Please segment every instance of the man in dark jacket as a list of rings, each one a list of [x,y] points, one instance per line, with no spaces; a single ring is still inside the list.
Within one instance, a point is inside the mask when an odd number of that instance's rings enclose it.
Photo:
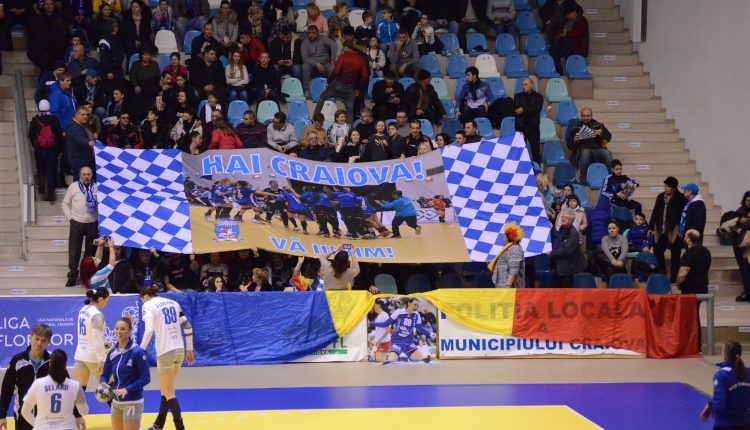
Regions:
[[[90,102],[93,106],[94,110],[103,109],[106,107],[108,100],[108,94],[106,94],[100,83],[100,78],[98,72],[92,69],[88,69],[84,79],[78,84],[73,86],[73,94],[76,102],[76,106],[82,105],[86,102]]]
[[[224,100],[226,81],[223,65],[218,61],[216,48],[209,47],[204,51],[203,59],[197,58],[191,62],[190,79],[191,85],[198,89],[201,98],[204,100],[209,92],[215,94],[220,101]]]
[[[524,79],[522,83],[522,91],[514,96],[514,107],[516,131],[523,133],[530,146],[532,160],[541,163],[540,142],[540,132],[539,128],[540,122],[540,114],[543,108],[543,96],[534,90],[530,79]]]
[[[582,255],[580,251],[580,237],[578,231],[572,226],[575,215],[569,210],[565,210],[560,214],[561,220],[561,226],[553,243],[552,250],[549,255],[555,263],[556,282],[555,283],[557,288],[572,288],[574,274],[580,273],[582,264]]]
[[[405,153],[406,157],[410,157],[417,156],[418,154],[419,147],[422,143],[426,143],[431,146],[431,142],[429,137],[425,136],[421,131],[421,123],[416,120],[412,120],[409,125],[410,125],[410,134],[405,137],[406,152]]]
[[[79,179],[79,172],[82,167],[86,167],[95,168],[95,162],[93,148],[95,142],[92,133],[85,124],[87,123],[89,115],[88,109],[84,106],[79,106],[76,111],[75,116],[68,126],[66,132],[66,154],[68,163],[73,173],[75,182]]]
[[[573,151],[571,158],[575,165],[576,161],[579,166],[583,183],[585,184],[588,167],[593,162],[601,163],[609,167],[613,161],[611,153],[606,146],[612,138],[612,136],[608,129],[601,123],[593,119],[593,114],[591,108],[583,107],[580,113],[581,121],[575,123],[571,122],[566,133],[566,143],[569,149]]]
[[[114,268],[108,277],[113,293],[126,294],[134,294],[138,293],[138,286],[136,285],[134,275],[132,263],[128,259],[126,253],[124,252],[126,248],[119,246],[115,246],[116,260]]]
[[[43,9],[40,14],[32,18],[29,33],[29,48],[27,56],[36,66],[43,70],[51,70],[55,61],[62,58],[69,40],[67,27],[64,16],[55,9],[55,2],[52,0],[45,0],[43,4]]]
[[[191,66],[193,65],[193,57],[197,63],[203,56],[208,48],[212,48],[216,51],[217,55],[221,55],[223,48],[215,39],[213,25],[210,21],[203,25],[203,31],[201,35],[194,38],[191,44]]]
[[[281,90],[280,75],[273,66],[272,68],[269,53],[262,53],[259,59],[259,63],[251,70],[250,98],[253,102],[258,103],[263,100],[271,100],[278,103],[281,99]]]
[[[384,120],[396,118],[396,114],[400,107],[404,93],[404,89],[401,83],[397,82],[397,74],[390,70],[384,70],[384,79],[375,83],[372,89],[372,100],[374,104],[373,108],[375,120]]]
[[[680,236],[684,238],[685,232],[692,229],[696,230],[703,237],[706,221],[706,206],[702,197],[699,193],[699,189],[696,183],[690,183],[682,187],[682,193],[686,200],[681,216],[679,224],[679,230]]]
[[[152,250],[140,249],[138,251],[133,264],[133,271],[136,285],[145,287],[158,286],[160,290],[164,289],[163,276],[156,251]]]
[[[670,176],[664,182],[664,191],[657,196],[649,223],[649,235],[655,238],[654,253],[657,259],[657,271],[666,273],[665,251],[669,249],[672,256],[669,275],[671,284],[675,282],[679,268],[679,256],[681,247],[677,230],[683,208],[686,202],[683,195],[678,190],[678,180]]]
[[[436,92],[430,83],[431,75],[427,70],[420,70],[417,75],[417,82],[406,90],[403,102],[409,118],[414,119],[427,119],[434,123],[438,123],[442,120],[447,118],[444,108]]]
[[[242,142],[245,148],[262,148],[266,147],[267,137],[267,127],[262,124],[258,123],[255,114],[249,110],[244,112],[241,125],[240,123],[234,130]]]
[[[301,79],[302,75],[300,48],[301,40],[292,41],[292,35],[288,28],[284,27],[279,38],[274,39],[268,46],[268,51],[271,58],[271,62],[279,75],[289,74],[298,79]]]
[[[327,146],[321,145],[318,140],[319,136],[315,131],[309,132],[307,137],[308,141],[308,145],[306,147],[302,148],[299,154],[299,158],[300,158],[312,161],[322,162],[331,161],[331,153]]]
[[[676,283],[679,289],[682,294],[708,294],[709,273],[712,257],[710,252],[702,243],[702,233],[694,229],[687,229],[684,234],[684,239],[687,249],[680,261],[680,268]],[[699,312],[695,312],[698,317],[698,349],[702,348]],[[699,310],[700,308],[700,301],[697,304]]]
[[[121,112],[118,118],[118,122],[110,127],[107,131],[106,146],[131,149],[140,149],[143,145],[142,134],[141,136],[140,128],[130,122],[130,114],[127,112]]]
[[[102,39],[98,42],[100,56],[99,60],[101,69],[100,74],[102,78],[102,85],[105,90],[105,93],[110,94],[116,88],[121,86],[124,79],[123,64],[125,55],[120,37],[118,35],[119,28],[116,19],[109,20],[110,30],[109,34],[104,35]]]

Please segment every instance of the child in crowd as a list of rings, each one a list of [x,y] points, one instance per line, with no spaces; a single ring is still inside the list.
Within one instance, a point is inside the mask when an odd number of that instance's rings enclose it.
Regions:
[[[653,246],[653,237],[648,236],[649,226],[642,212],[637,212],[634,217],[634,223],[629,229],[627,238],[629,245],[629,249],[634,252],[649,252]]]
[[[399,26],[393,19],[394,10],[387,6],[383,12],[383,21],[378,26],[377,33],[380,44],[381,51],[386,51],[390,43],[393,43],[398,35],[399,30]]]
[[[346,121],[346,111],[342,110],[338,110],[335,114],[335,123],[330,127],[328,131],[330,146],[335,147],[337,143],[341,140],[346,141],[350,133],[351,127]]]
[[[360,45],[367,46],[371,38],[377,38],[377,31],[373,24],[374,18],[371,12],[365,11],[362,15],[363,25],[358,26],[355,30],[355,38]]]
[[[424,55],[430,52],[436,52],[434,47],[436,39],[434,30],[430,24],[430,19],[424,12],[413,31],[412,38],[416,41],[418,49],[420,55]]]
[[[377,37],[371,37],[368,44],[368,47],[366,51],[371,78],[383,78],[383,69],[386,63],[386,58],[384,52],[380,49]]]

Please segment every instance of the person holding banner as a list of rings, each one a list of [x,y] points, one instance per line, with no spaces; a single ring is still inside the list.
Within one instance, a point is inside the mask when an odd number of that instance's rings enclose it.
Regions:
[[[322,282],[326,290],[348,290],[354,279],[360,272],[359,264],[354,253],[351,254],[351,261],[349,254],[351,251],[351,245],[347,244],[343,244],[338,248],[325,256],[319,257],[323,276]],[[333,262],[328,260],[333,256]]]
[[[520,244],[524,234],[523,229],[515,223],[511,222],[504,226],[504,235],[506,243],[496,258],[487,265],[492,273],[492,278],[496,288],[523,288],[525,285],[525,266],[524,251]]]
[[[94,290],[102,287],[111,292],[109,280],[109,276],[112,272],[116,263],[116,253],[114,249],[115,245],[114,240],[110,237],[106,236],[93,241],[97,248],[94,257],[86,257],[81,261],[79,271],[80,282],[85,288]],[[105,246],[109,247],[109,260],[107,265],[101,269],[97,270],[102,260],[104,248]]]
[[[176,430],[184,430],[185,426],[182,419],[180,406],[175,394],[175,381],[185,356],[189,365],[193,365],[195,361],[193,350],[193,332],[192,327],[177,302],[157,296],[158,287],[145,287],[140,289],[140,296],[143,301],[143,319],[145,326],[143,338],[140,345],[141,349],[146,350],[153,336],[155,335],[155,345],[160,383],[161,399],[158,415],[153,425],[149,430],[155,430],[164,429],[167,413],[171,410]],[[182,326],[185,336],[184,344],[180,327]]]
[[[74,358],[75,379],[86,392],[88,380],[93,372],[96,381],[102,373],[106,356],[105,336],[106,328],[104,316],[102,311],[109,301],[110,297],[109,291],[103,287],[87,290],[85,304],[79,311],[77,322],[77,332],[78,340]],[[115,252],[110,252],[111,256]]]

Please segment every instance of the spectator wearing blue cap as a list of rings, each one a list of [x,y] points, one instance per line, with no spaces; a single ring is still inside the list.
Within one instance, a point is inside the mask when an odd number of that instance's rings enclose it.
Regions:
[[[705,203],[702,197],[699,193],[699,187],[694,183],[689,183],[682,187],[682,192],[687,202],[683,209],[679,225],[679,235],[684,238],[685,232],[692,229],[697,230],[703,238],[706,221],[706,208]]]

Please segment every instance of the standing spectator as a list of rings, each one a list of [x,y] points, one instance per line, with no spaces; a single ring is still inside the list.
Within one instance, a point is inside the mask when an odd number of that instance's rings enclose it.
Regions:
[[[29,40],[29,48],[27,56],[31,62],[42,70],[51,70],[55,62],[62,58],[66,49],[66,45],[69,40],[68,33],[68,29],[65,17],[55,9],[55,4],[53,0],[44,0],[43,5],[43,9],[39,15],[34,16],[31,20],[30,31],[28,32]]]
[[[161,269],[160,271],[163,276],[163,283],[166,291],[178,293],[197,291],[199,283],[197,273],[201,269],[193,254],[187,255],[176,253],[166,253],[161,260]]]
[[[276,70],[270,63],[270,57],[268,53],[261,54],[259,63],[254,68],[251,74],[252,77],[250,91],[250,98],[253,102],[258,103],[264,100],[271,100],[279,103],[281,95],[281,84],[279,74]]]
[[[461,6],[455,2],[449,2],[449,4],[445,4],[444,2],[430,2],[428,14],[432,19],[431,26],[436,30],[444,29],[453,34],[458,36],[459,28],[459,21],[463,15],[462,11],[458,11],[457,8]]]
[[[702,239],[706,222],[706,206],[702,197],[699,193],[699,187],[694,183],[690,183],[681,188],[686,201],[682,212],[679,224],[679,230],[680,236],[684,236],[687,231],[692,229],[697,231]]]
[[[124,12],[122,23],[122,30],[120,36],[128,58],[135,53],[140,52],[141,47],[147,44],[150,44],[151,38],[152,25],[151,21],[152,15],[151,10],[143,3],[139,0],[133,0],[129,9]],[[159,6],[156,10],[157,15],[162,12],[165,6],[167,10],[171,10],[164,0],[160,0]]]
[[[462,87],[456,99],[455,106],[456,114],[458,118],[465,122],[480,117],[487,117],[489,108],[495,100],[493,93],[487,84],[478,77],[478,68],[471,66],[465,70],[466,82]]]
[[[622,173],[623,168],[620,160],[615,159],[612,163],[612,174],[607,177],[604,182],[601,189],[600,194],[608,199],[613,206],[624,207],[637,212],[642,212],[642,207],[640,203],[630,198],[639,185],[638,181]]]
[[[681,249],[678,231],[679,223],[682,211],[686,202],[684,196],[678,190],[678,180],[670,176],[664,180],[664,191],[657,196],[649,223],[649,235],[655,239],[654,251],[657,261],[657,271],[661,272],[666,274],[665,250],[669,249],[672,256],[669,274],[670,283],[675,283],[679,269],[679,256]]]
[[[750,230],[750,190],[744,193],[740,208],[736,211],[739,216],[738,225],[742,226],[742,232],[733,244],[733,249],[736,261],[737,261],[743,285],[743,293],[736,297],[736,301],[750,301],[750,262],[748,258],[748,248],[739,248],[741,242]]]
[[[525,264],[524,251],[520,244],[524,234],[523,230],[515,223],[505,224],[503,232],[507,248],[504,247],[497,259],[494,269],[492,273],[493,282],[496,288],[525,288]]]
[[[375,129],[375,133],[369,136],[363,153],[360,161],[383,161],[392,158],[399,158],[397,157],[392,157],[390,153],[390,145],[388,136],[385,133],[385,122],[381,120],[376,122]],[[401,137],[396,134],[397,137]]]
[[[66,73],[61,75],[56,84],[51,86],[51,92],[49,97],[50,111],[59,121],[61,125],[65,130],[75,114],[76,106],[72,91],[72,80],[70,75]]]
[[[465,121],[464,123],[465,143],[474,143],[483,141],[483,139],[478,133],[478,128],[476,123],[473,119],[469,121]]]
[[[267,146],[267,127],[257,122],[255,114],[249,110],[244,112],[242,122],[234,129],[243,144],[244,148],[263,148]]]
[[[155,33],[162,29],[174,31],[176,24],[176,17],[173,9],[166,0],[160,0],[156,9],[154,9],[153,14],[152,28]]]
[[[599,264],[601,270],[609,278],[616,273],[627,273],[627,268],[625,264],[626,258],[629,251],[629,247],[627,239],[619,233],[619,227],[615,221],[611,220],[607,226],[607,230],[608,234],[602,238],[601,246],[595,249],[596,258]]]
[[[422,134],[421,129],[421,123],[417,120],[412,120],[410,123],[410,134],[405,137],[406,153],[407,158],[419,155],[419,149],[422,144],[427,144],[431,148],[431,142],[429,137]]]
[[[142,148],[143,142],[141,135],[140,130],[137,126],[130,122],[130,114],[127,112],[120,112],[117,123],[112,125],[107,131],[106,144],[107,146],[127,149]]]
[[[49,101],[43,100],[39,104],[39,113],[31,119],[28,134],[29,140],[33,145],[37,168],[37,179],[39,194],[45,196],[44,200],[54,202],[56,198],[55,192],[58,174],[58,161],[61,156],[64,142],[62,130],[58,119],[50,113]]]
[[[101,86],[99,76],[96,70],[92,69],[87,69],[84,80],[77,85],[74,86],[73,93],[77,107],[85,103],[90,103],[94,111],[100,116],[104,116],[106,112],[105,109],[108,97],[107,95]]]
[[[228,87],[228,99],[230,103],[235,100],[240,100],[248,102],[248,97],[247,86],[249,82],[249,77],[247,69],[241,62],[241,51],[235,50],[230,55],[230,63],[226,66],[225,71],[226,82]]]
[[[546,40],[551,42],[555,40],[557,35],[563,28],[566,21],[565,8],[565,4],[570,2],[570,0],[556,0],[552,1],[548,1],[544,6],[539,8],[539,16],[543,24],[543,29],[546,35]]]
[[[287,119],[286,115],[282,112],[277,112],[274,116],[272,122],[267,128],[267,144],[270,148],[278,151],[284,153],[298,145],[296,134],[294,127],[286,121]]]
[[[612,136],[608,129],[601,123],[593,119],[593,114],[591,108],[585,107],[580,111],[581,120],[577,123],[572,122],[568,125],[569,130],[566,134],[567,145],[574,153],[572,160],[577,163],[580,169],[580,175],[584,184],[587,183],[587,173],[589,165],[593,162],[601,163],[609,167],[612,163],[612,155],[606,146],[612,138]]]
[[[556,283],[556,287],[561,288],[572,288],[574,274],[579,273],[582,267],[582,255],[580,251],[580,237],[578,231],[573,227],[573,223],[575,216],[573,212],[569,210],[565,210],[559,215],[562,217],[561,226],[552,244],[552,250],[548,254],[555,264]]]
[[[485,35],[489,34],[489,27],[485,21],[485,15],[487,8],[487,0],[456,0],[457,7],[462,13],[458,16],[462,17],[459,25],[458,36],[459,44],[466,53],[474,46],[467,46],[467,38],[466,36],[467,30],[472,29]]]
[[[291,33],[287,27],[281,33],[279,38],[276,39],[268,45],[268,51],[273,65],[279,75],[289,74],[298,79],[302,78],[302,70],[301,65],[302,63],[300,49],[301,39],[293,40]]]
[[[208,20],[210,12],[210,6],[207,0],[175,0],[174,3],[177,20],[176,27],[176,37],[179,42],[183,41],[186,33],[190,30],[202,31]],[[197,51],[193,48],[192,55],[196,55],[202,52],[202,50]]]
[[[201,98],[207,98],[208,94],[214,94],[219,100],[223,100],[225,95],[226,82],[224,70],[222,64],[217,59],[217,51],[212,47],[208,47],[204,53],[203,59],[197,58],[191,62],[190,78],[191,84],[199,90]]]
[[[139,290],[139,286],[136,286],[133,270],[133,266],[129,259],[126,250],[129,249],[121,246],[115,246],[114,251],[116,260],[112,271],[107,279],[111,287],[113,294],[137,294]]]
[[[343,39],[343,32],[344,28],[350,26],[350,23],[348,17],[348,9],[346,4],[337,2],[334,8],[334,14],[328,21],[328,34],[330,38],[336,41],[339,41]]]
[[[682,294],[708,294],[709,273],[712,257],[710,252],[702,243],[702,235],[698,230],[690,229],[685,231],[684,238],[687,248],[680,261],[680,268],[676,283],[678,288]],[[695,312],[698,318],[698,347],[702,350],[700,317],[699,312]],[[700,301],[696,304],[700,309]]]
[[[516,29],[515,25],[516,11],[514,3],[514,0],[488,0],[487,3],[486,16],[494,25],[497,34],[506,33],[516,36]]]
[[[265,272],[268,274],[267,281],[256,284],[256,291],[266,289],[269,283],[271,287],[269,291],[284,291],[284,289],[291,286],[290,282],[293,272],[293,266],[287,257],[281,254],[274,253],[270,255],[270,260],[265,268]]]
[[[73,46],[71,53],[71,59],[67,65],[67,72],[71,77],[74,85],[78,84],[83,82],[86,75],[89,70],[96,71],[99,67],[98,61],[88,56],[83,45],[79,44]]]
[[[413,119],[426,119],[433,123],[438,123],[442,120],[447,119],[447,115],[443,106],[434,88],[430,83],[431,75],[427,70],[420,70],[417,75],[417,79],[416,84],[412,85],[405,91],[403,103],[409,117]]]
[[[119,28],[116,20],[109,20],[105,22],[107,30],[98,44],[99,48],[99,59],[100,63],[103,88],[108,92],[120,86],[124,79],[123,68],[123,64],[125,56],[121,42],[118,36]]]
[[[396,73],[389,69],[384,71],[383,75],[384,79],[375,83],[372,90],[372,99],[374,103],[374,115],[376,120],[385,120],[395,118],[400,107],[404,93],[403,85],[397,81],[398,77]]]
[[[66,287],[72,287],[76,285],[78,277],[78,269],[81,256],[81,250],[84,245],[86,250],[84,256],[93,256],[93,241],[97,238],[98,228],[97,199],[97,186],[93,179],[93,170],[88,167],[81,167],[78,173],[79,179],[68,187],[62,203],[63,212],[70,223],[68,245],[69,262]]]
[[[709,401],[700,415],[701,421],[707,421],[710,415],[714,415],[715,429],[740,429],[750,427],[750,383],[744,363],[741,357],[742,347],[738,341],[728,340],[725,344],[723,350],[723,362],[718,364],[719,370],[714,374],[713,381],[714,388],[713,401]]]
[[[158,62],[152,58],[152,54],[151,47],[147,45],[142,45],[139,52],[139,61],[135,62],[130,69],[129,77],[133,87],[134,97],[133,102],[130,109],[135,119],[142,119],[148,109],[154,105],[156,97],[161,89],[159,85],[160,81],[161,73]]]
[[[462,145],[466,143],[466,135],[464,131],[460,130],[455,133],[454,140],[454,142],[458,145]]]
[[[90,114],[85,106],[79,106],[73,119],[69,124],[66,130],[66,153],[67,159],[75,180],[79,180],[79,172],[81,168],[86,167],[93,169],[95,165],[94,152],[93,154],[94,138],[92,133],[86,125]]]
[[[222,119],[218,119],[214,121],[213,120],[214,126],[211,136],[211,140],[208,148],[209,150],[218,149],[243,149],[244,146],[239,138],[227,123]]]
[[[430,52],[436,52],[435,45],[436,39],[434,30],[426,13],[423,13],[420,18],[412,34],[412,39],[416,41],[420,55],[424,55]]]
[[[395,125],[397,128],[399,136],[405,137],[409,135],[411,131],[408,118],[407,112],[402,108],[397,111],[396,116],[396,120]]]
[[[37,87],[34,94],[34,100],[37,105],[43,99],[48,99],[51,91],[51,86],[57,82],[62,74],[66,72],[66,65],[63,61],[59,60],[54,63],[51,71],[42,71],[42,72],[38,79]]]
[[[381,50],[386,51],[389,45],[391,45],[397,38],[399,31],[399,25],[393,20],[394,10],[390,7],[386,7],[383,11],[383,21],[378,24],[377,29],[377,35],[380,45]]]
[[[203,57],[207,49],[213,48],[218,55],[221,55],[223,48],[214,37],[214,25],[210,22],[206,22],[203,26],[201,35],[194,38],[191,44],[191,62],[189,63],[191,67]],[[197,56],[197,59],[192,58]]]
[[[307,15],[307,20],[306,27],[315,26],[318,30],[320,34],[327,36],[330,34],[329,31],[328,22],[317,5],[313,3],[309,3],[305,8]]]
[[[540,141],[540,114],[543,108],[544,102],[543,96],[533,89],[532,81],[528,78],[523,80],[522,85],[522,91],[514,96],[514,110],[516,131],[523,133],[531,149],[532,160],[541,164]]]
[[[366,65],[361,56],[354,51],[353,43],[350,41],[346,41],[343,46],[343,51],[336,61],[336,65],[330,77],[329,82],[325,90],[320,96],[314,111],[314,115],[321,112],[324,102],[329,98],[342,98],[343,100],[346,112],[346,119],[349,124],[353,123],[354,101],[355,97],[359,94],[359,89],[366,84],[368,74]]]
[[[402,28],[399,32],[394,42],[390,44],[387,53],[388,60],[390,61],[390,68],[400,76],[412,76],[416,77],[421,68],[420,57],[419,51],[416,42],[409,37],[408,29]]]
[[[359,265],[355,254],[353,252],[350,259],[349,252],[343,249],[343,244],[339,248],[324,256],[319,257],[321,269],[320,270],[323,274],[323,284],[326,290],[346,290],[351,288],[351,285],[360,271]],[[333,256],[333,261],[328,260]]]
[[[337,49],[336,45],[332,40],[325,36],[321,37],[317,26],[309,26],[307,30],[307,37],[301,42],[300,49],[302,64],[302,81],[304,89],[309,89],[311,74],[318,76],[328,77],[333,72],[334,66],[333,61],[336,55]]]
[[[239,33],[238,17],[235,11],[231,9],[229,0],[222,0],[218,14],[213,18],[214,30],[214,37],[221,47],[221,52],[224,54],[228,53],[232,47],[236,45],[238,39]]]
[[[556,68],[558,73],[563,74],[562,62],[562,58],[567,58],[572,55],[588,56],[589,34],[589,29],[587,20],[582,15],[578,5],[574,3],[567,3],[564,9],[566,17],[566,21],[562,30],[557,34],[556,41],[552,42],[550,53],[555,62]]]
[[[370,72],[372,78],[383,78],[383,71],[386,64],[386,58],[384,53],[380,48],[376,37],[371,37],[366,45],[365,55],[366,55]]]

